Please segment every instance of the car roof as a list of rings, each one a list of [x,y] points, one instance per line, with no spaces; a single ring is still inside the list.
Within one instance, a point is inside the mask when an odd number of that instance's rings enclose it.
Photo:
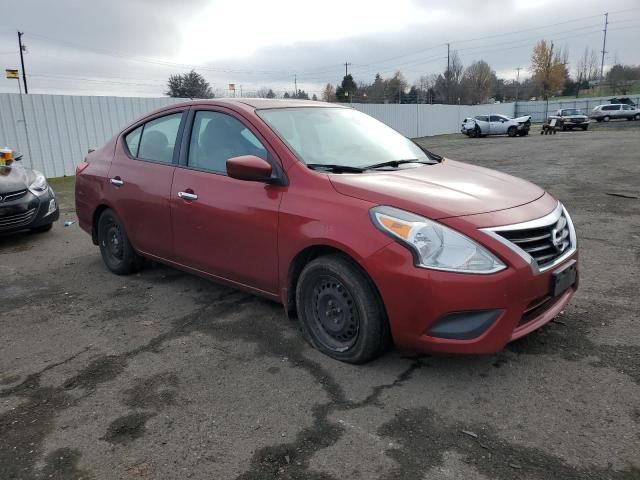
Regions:
[[[222,106],[234,106],[243,108],[250,107],[257,109],[290,108],[311,107],[320,107],[347,108],[338,104],[319,101],[291,99],[276,99],[254,98],[215,98],[213,99],[204,99],[187,101],[177,104],[172,105],[170,107],[196,105],[204,105],[208,104]]]

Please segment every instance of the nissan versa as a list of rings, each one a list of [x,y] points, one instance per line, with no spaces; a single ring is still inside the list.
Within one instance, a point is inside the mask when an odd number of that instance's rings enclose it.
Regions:
[[[76,202],[79,223],[99,247],[106,266],[115,274],[127,274],[139,268],[143,256],[282,302],[289,313],[296,314],[307,341],[327,355],[346,362],[361,363],[379,356],[392,342],[402,349],[457,353],[492,353],[553,319],[569,301],[577,287],[577,240],[569,214],[560,202],[534,184],[499,172],[462,163],[430,153],[389,127],[353,109],[310,101],[241,99],[188,102],[161,109],[132,124],[99,149],[89,154],[77,167]]]

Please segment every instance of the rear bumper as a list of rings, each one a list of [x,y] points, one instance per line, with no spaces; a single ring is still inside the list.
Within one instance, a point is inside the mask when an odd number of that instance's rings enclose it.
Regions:
[[[35,195],[29,191],[22,197],[14,201],[2,203],[0,205],[0,233],[9,233],[41,227],[52,223],[59,219],[59,208],[57,204],[53,190],[49,186],[48,190],[40,195]]]

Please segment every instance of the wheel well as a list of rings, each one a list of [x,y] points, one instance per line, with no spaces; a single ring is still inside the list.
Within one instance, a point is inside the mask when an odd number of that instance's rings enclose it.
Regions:
[[[339,254],[349,259],[365,276],[369,281],[378,295],[381,304],[384,309],[384,303],[375,284],[364,268],[350,255],[344,251],[337,248],[325,245],[317,245],[308,247],[298,253],[289,266],[287,297],[285,307],[288,314],[292,318],[296,316],[296,307],[295,294],[299,277],[303,269],[308,263],[317,258],[333,254]]]
[[[97,231],[98,221],[103,211],[109,208],[107,205],[101,204],[103,205],[98,206],[94,212],[92,220],[92,240],[94,245],[98,245],[98,233]]]

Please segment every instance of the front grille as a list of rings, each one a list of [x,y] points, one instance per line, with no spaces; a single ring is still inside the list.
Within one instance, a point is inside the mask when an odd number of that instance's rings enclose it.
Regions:
[[[0,230],[8,229],[28,225],[33,219],[36,213],[36,208],[33,208],[23,213],[0,217]]]
[[[0,203],[2,203],[12,201],[21,198],[26,195],[28,190],[24,189],[24,190],[15,191],[15,192],[4,193],[0,193]]]
[[[562,209],[558,207],[556,215],[550,215],[549,218],[545,217],[548,222],[541,225],[536,224],[528,228],[518,228],[515,225],[513,229],[506,228],[495,229],[495,233],[507,240],[525,252],[533,258],[540,269],[550,265],[572,247],[572,242],[569,221]]]

